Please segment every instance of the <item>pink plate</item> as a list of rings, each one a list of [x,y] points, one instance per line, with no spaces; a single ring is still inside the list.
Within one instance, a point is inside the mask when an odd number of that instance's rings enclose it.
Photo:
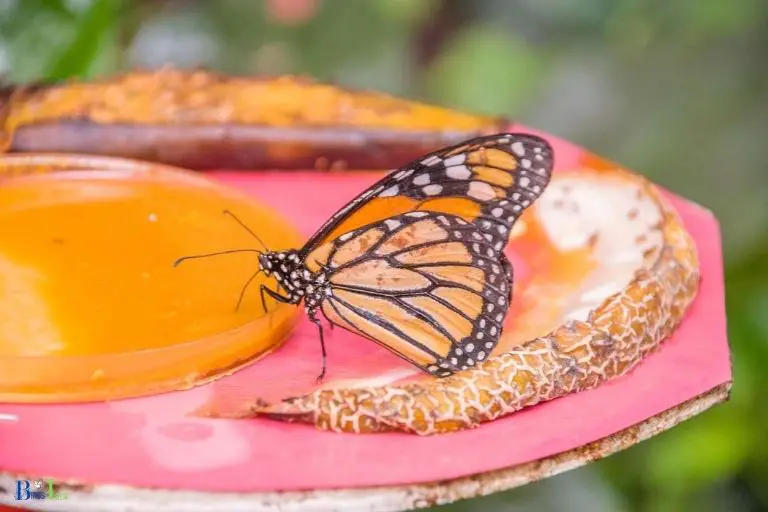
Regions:
[[[524,464],[570,450],[607,437],[731,381],[730,355],[726,335],[721,247],[717,221],[707,210],[667,193],[697,243],[701,261],[702,287],[686,321],[660,351],[650,356],[631,373],[592,390],[541,404],[469,431],[428,437],[400,434],[354,435],[322,432],[311,426],[284,424],[265,419],[245,420],[204,419],[188,413],[206,402],[216,386],[227,386],[227,379],[247,379],[251,372],[269,372],[269,357],[229,378],[188,391],[108,403],[65,405],[0,405],[0,469],[7,474],[48,477],[91,484],[123,484],[128,486],[212,492],[264,492],[393,486],[446,480]],[[316,173],[239,173],[222,171],[210,173],[215,179],[244,190],[282,212],[308,235],[339,207],[379,176],[371,173],[320,174]],[[329,344],[329,370],[361,354],[390,358],[389,352],[337,328]],[[281,350],[281,358],[304,352],[314,355],[318,352],[316,329],[305,318]],[[558,170],[575,166],[582,152],[570,144],[548,136],[555,148]],[[275,377],[295,384],[297,394],[318,371],[318,364]]]

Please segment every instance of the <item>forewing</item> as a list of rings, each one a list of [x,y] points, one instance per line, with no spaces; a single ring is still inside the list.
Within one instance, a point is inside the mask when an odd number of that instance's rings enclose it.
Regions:
[[[506,245],[512,225],[527,207],[539,197],[549,182],[553,166],[553,150],[543,138],[528,134],[505,133],[475,138],[460,144],[436,151],[389,174],[363,192],[330,218],[307,243],[302,252],[303,257],[324,249],[323,245],[352,230],[411,211],[429,211],[449,214],[474,224],[487,232],[493,230],[500,235],[499,242]]]

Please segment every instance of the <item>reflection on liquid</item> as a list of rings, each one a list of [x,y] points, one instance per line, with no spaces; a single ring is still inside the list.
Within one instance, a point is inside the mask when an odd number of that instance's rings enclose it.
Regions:
[[[59,329],[51,320],[45,291],[46,277],[39,270],[25,266],[8,258],[6,254],[0,253],[0,324],[3,328],[0,340],[0,357],[13,355],[22,352],[27,354],[40,355],[61,351],[64,346]]]

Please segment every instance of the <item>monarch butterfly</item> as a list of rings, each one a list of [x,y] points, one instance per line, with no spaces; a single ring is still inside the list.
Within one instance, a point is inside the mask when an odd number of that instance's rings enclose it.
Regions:
[[[277,291],[262,284],[259,294],[266,313],[265,294],[278,302],[298,305],[303,299],[308,318],[318,327],[322,354],[321,382],[326,372],[326,353],[323,330],[318,311],[330,322],[380,344],[434,377],[447,377],[487,359],[498,343],[512,296],[513,270],[503,251],[517,218],[540,196],[550,181],[553,165],[553,150],[549,143],[538,136],[518,133],[503,133],[478,137],[433,152],[389,173],[334,214],[300,249],[270,251],[250,229],[228,212],[264,246],[265,250],[240,249],[180,258],[174,265],[186,259],[243,251],[258,252],[259,268],[244,285],[237,306],[251,281],[261,272],[276,279]]]

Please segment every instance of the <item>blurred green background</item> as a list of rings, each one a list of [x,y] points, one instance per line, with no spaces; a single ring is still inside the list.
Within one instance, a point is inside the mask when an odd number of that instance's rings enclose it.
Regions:
[[[588,466],[520,489],[437,508],[443,512],[464,510],[545,511],[768,511],[768,319],[768,153],[768,3],[764,0],[363,0],[216,0],[0,0],[0,74],[9,82],[100,76],[134,67],[153,68],[170,62],[179,67],[201,66],[236,73],[304,73],[352,87],[371,88],[476,112],[507,115],[528,125],[574,141],[646,175],[658,183],[713,210],[721,221],[726,254],[727,302],[735,378],[732,400],[643,444]]]

